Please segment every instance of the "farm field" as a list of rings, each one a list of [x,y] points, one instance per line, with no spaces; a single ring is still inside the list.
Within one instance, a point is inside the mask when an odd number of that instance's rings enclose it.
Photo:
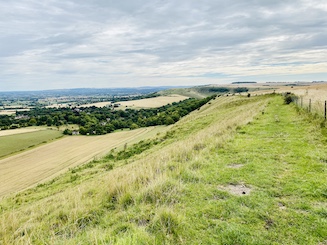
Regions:
[[[84,104],[77,107],[93,107],[93,106],[97,107],[101,107],[110,106],[111,104],[111,102],[109,101],[105,101],[107,102],[100,102],[88,104]]]
[[[96,136],[92,137],[82,136],[68,137],[43,145],[20,154],[11,156],[4,159],[0,160],[0,196],[1,196],[24,189],[42,181],[54,177],[70,168],[74,167],[100,157],[108,153],[111,149],[123,146],[124,144],[137,141],[149,137],[153,137],[154,133],[165,131],[166,127],[151,127],[147,128],[143,128],[131,131],[124,131],[103,136]],[[23,134],[19,135],[13,135],[13,141],[11,144],[16,147],[14,142],[19,142],[20,137],[28,136],[28,134]],[[39,131],[41,132],[31,133],[35,139],[37,133],[43,133],[48,131]],[[5,142],[9,142],[5,136],[0,139],[6,139]],[[57,132],[50,130],[49,132]]]
[[[321,116],[325,115],[324,114],[324,104],[326,100],[327,102],[327,83],[315,83],[305,86],[281,87],[277,90],[275,91],[281,93],[290,92],[298,96],[299,98],[297,102],[298,105],[301,106],[306,109],[309,109],[309,104],[311,100],[311,109],[310,107],[311,112],[316,113]]]
[[[170,94],[172,95],[168,95],[151,98],[136,100],[127,101],[115,102],[121,104],[122,107],[127,108],[125,107],[132,108],[154,108],[163,106],[174,102],[178,102],[186,99],[190,97],[188,97],[183,95],[174,94]],[[88,104],[84,104],[76,107],[94,107],[92,106],[99,107],[103,107],[111,105],[111,101],[106,101],[104,102],[100,102]],[[68,107],[68,104],[54,104],[52,105],[46,107],[48,108],[59,108]]]
[[[287,92],[291,92],[298,96],[312,98],[323,101],[327,99],[327,83],[313,83],[309,85],[299,86],[281,86],[275,91],[282,93]]]
[[[187,97],[182,95],[172,94],[174,95],[166,96],[162,96],[151,98],[150,98],[139,100],[125,101],[119,102],[121,105],[121,107],[136,108],[154,108],[159,107],[176,102],[182,101],[189,98],[190,97]]]
[[[12,130],[8,130],[0,131],[0,159],[6,156],[23,151],[28,149],[48,142],[58,138],[62,137],[62,132],[55,130],[47,130],[44,128],[38,127],[40,128],[25,128]]]
[[[13,135],[18,134],[34,132],[42,130],[46,130],[46,128],[38,127],[29,127],[25,128],[21,128],[8,130],[4,130],[0,131],[0,137],[3,136]]]
[[[16,110],[1,110],[0,113],[0,115],[12,115],[16,113]]]
[[[12,115],[16,114],[16,111],[28,111],[31,109],[15,109],[11,110],[0,110],[0,115]]]

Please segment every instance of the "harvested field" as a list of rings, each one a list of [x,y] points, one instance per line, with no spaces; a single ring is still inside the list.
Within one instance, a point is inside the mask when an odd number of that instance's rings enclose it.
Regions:
[[[10,109],[8,110],[2,110],[0,111],[0,115],[12,115],[16,114],[16,111],[28,111],[31,109]]]
[[[33,127],[29,128],[23,128],[8,130],[4,130],[0,131],[0,137],[3,136],[14,135],[18,134],[34,132],[42,130],[45,130],[45,128],[37,127]]]
[[[126,101],[116,102],[122,105],[118,109],[127,107],[130,108],[154,108],[163,106],[169,104],[169,103],[178,102],[190,98],[185,96],[174,94],[173,95],[165,96],[161,96],[152,98],[137,100]],[[91,107],[93,106],[98,107],[102,107],[106,106],[111,105],[111,104],[111,101],[103,102],[82,105],[78,107]]]
[[[134,100],[130,101],[118,102],[120,103],[122,107],[141,108],[154,108],[163,106],[171,103],[176,102],[182,101],[189,98],[185,96],[173,94],[174,95],[166,96],[161,96],[153,98],[144,99],[140,100]]]
[[[12,115],[16,113],[16,110],[2,110],[4,111],[0,111],[0,115]]]
[[[291,92],[298,96],[299,96],[299,100],[297,102],[298,105],[304,108],[309,110],[309,106],[311,112],[316,113],[319,115],[323,116],[324,114],[324,103],[327,99],[327,84],[325,83],[313,83],[313,84],[305,86],[301,86],[287,87],[281,88],[277,91],[280,93]],[[311,102],[310,106],[309,105]]]
[[[62,137],[62,132],[55,130],[39,130],[35,131],[16,134],[6,135],[0,137],[0,158],[1,158],[32,148],[41,144],[45,144],[46,143]],[[17,132],[23,132],[23,130],[17,130]],[[6,131],[2,132],[5,133]]]
[[[158,132],[158,130],[164,131],[166,127],[151,127],[147,128],[143,128],[131,131],[126,131],[100,136],[89,137],[85,136],[67,137],[19,154],[0,160],[0,197],[13,192],[19,191],[56,176],[70,168],[88,162],[96,157],[100,157],[104,155],[114,148],[122,146],[126,143],[152,137],[154,132]]]
[[[280,89],[276,92],[291,92],[299,96],[314,98],[317,100],[326,100],[327,98],[327,93],[326,95],[327,89],[327,84],[325,83],[320,83],[314,84],[313,82],[313,84],[306,86],[283,87],[279,88]]]

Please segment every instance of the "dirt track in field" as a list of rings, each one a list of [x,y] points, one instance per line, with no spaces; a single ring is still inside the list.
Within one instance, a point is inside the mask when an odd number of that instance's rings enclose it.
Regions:
[[[155,127],[143,128],[131,131],[126,131],[114,133],[102,136],[79,136],[67,137],[20,154],[16,155],[0,160],[0,197],[15,192],[20,191],[41,182],[59,175],[69,168],[88,162],[96,157],[100,157],[104,155],[114,148],[124,145],[125,143],[143,139],[148,134],[155,130]]]

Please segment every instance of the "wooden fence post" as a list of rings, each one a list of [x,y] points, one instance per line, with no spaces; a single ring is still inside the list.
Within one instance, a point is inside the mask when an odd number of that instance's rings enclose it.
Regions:
[[[326,122],[327,112],[327,102],[325,99],[324,110],[324,118]]]
[[[309,99],[309,108],[308,109],[310,113],[311,111],[311,99]]]

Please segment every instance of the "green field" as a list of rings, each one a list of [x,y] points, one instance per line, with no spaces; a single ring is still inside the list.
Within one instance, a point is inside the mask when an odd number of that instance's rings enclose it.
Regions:
[[[50,182],[0,201],[0,244],[117,244],[299,244],[327,244],[327,181],[326,177],[327,167],[325,124],[318,118],[314,118],[292,105],[285,105],[281,96],[257,96],[249,98],[233,96],[217,98],[178,122],[164,135],[158,134],[156,139],[142,142],[99,160],[74,169]]]
[[[42,130],[34,132],[13,135],[3,136],[0,137],[0,158],[7,156],[11,154],[19,152],[47,142],[53,140],[62,136],[62,132],[54,130]]]

